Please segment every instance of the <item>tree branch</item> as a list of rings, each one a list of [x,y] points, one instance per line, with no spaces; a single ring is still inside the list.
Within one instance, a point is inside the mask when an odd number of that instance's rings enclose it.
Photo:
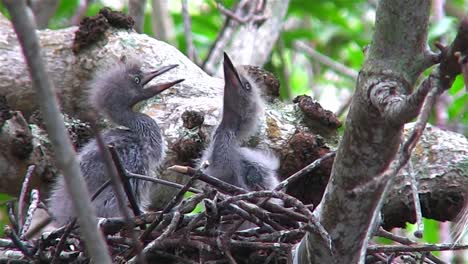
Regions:
[[[95,216],[91,204],[85,182],[84,183],[76,157],[59,111],[57,100],[53,92],[53,86],[47,74],[46,69],[41,56],[39,44],[32,21],[24,0],[17,1],[9,0],[2,0],[9,11],[12,18],[12,22],[22,47],[23,52],[29,67],[29,71],[37,94],[51,142],[56,152],[56,157],[58,165],[63,173],[67,187],[70,193],[73,204],[76,210],[81,227],[81,231],[87,242],[86,246],[91,257],[98,263],[111,263],[110,257],[107,253],[107,248],[103,238],[102,233],[98,231],[95,221]]]

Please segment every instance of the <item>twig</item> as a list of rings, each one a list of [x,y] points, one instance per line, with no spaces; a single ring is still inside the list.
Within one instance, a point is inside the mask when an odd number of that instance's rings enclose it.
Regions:
[[[306,175],[312,171],[320,166],[323,161],[329,158],[333,158],[335,156],[335,152],[329,152],[300,170],[281,182],[276,186],[274,190],[277,191],[282,191],[286,189],[288,185],[293,183],[300,179],[305,175]]]
[[[322,64],[329,67],[333,70],[341,74],[354,80],[356,80],[358,76],[358,72],[354,69],[350,68],[343,64],[313,49],[310,45],[303,41],[294,41],[294,47],[300,51],[304,52],[309,56],[315,61],[317,61]],[[336,113],[337,116],[341,116],[346,110],[350,105],[352,100],[352,96],[348,96],[350,97],[345,100],[345,103],[340,107]]]
[[[24,221],[23,214],[25,206],[25,198],[27,191],[28,193],[28,188],[31,176],[32,176],[35,169],[35,164],[28,166],[24,181],[23,182],[20,194],[18,205],[18,231],[24,234],[23,229],[23,225]]]
[[[28,209],[25,221],[22,229],[21,230],[20,236],[23,240],[25,237],[25,235],[29,229],[29,228],[31,224],[34,213],[36,210],[38,206],[40,200],[39,199],[39,191],[35,189],[31,190],[30,205]]]
[[[358,76],[358,72],[351,68],[350,68],[343,64],[334,60],[327,56],[322,54],[314,49],[309,45],[303,41],[297,41],[293,43],[296,49],[305,53],[313,59],[329,67],[335,71],[341,74],[354,80],[356,80]]]
[[[415,232],[414,231],[414,236],[418,238],[422,238],[424,229],[424,225],[422,219],[421,205],[420,202],[418,188],[418,183],[415,176],[412,162],[409,159],[408,164],[408,174],[407,178],[410,182],[411,191],[413,198],[413,202],[416,218],[416,222],[417,228]]]
[[[187,0],[181,0],[182,8],[182,13],[184,25],[184,30],[187,49],[187,53],[190,60],[192,60],[195,64],[199,64],[198,56],[197,55],[192,36],[192,29],[190,15],[188,9],[188,7]]]
[[[181,189],[185,186],[184,185],[156,178],[148,176],[137,174],[127,171],[125,173],[127,177],[132,178],[144,180],[152,182],[163,185],[169,186],[174,188]],[[198,189],[191,187],[188,191],[195,193],[201,193],[202,191]]]
[[[168,169],[187,175],[191,177],[198,177],[198,179],[209,184],[213,186],[218,190],[225,193],[232,195],[243,194],[247,193],[247,191],[234,185],[227,183],[216,178],[205,174],[201,170],[197,170],[190,167],[180,166],[176,165],[168,168]],[[277,204],[269,202],[264,202],[261,206],[269,210],[283,214],[291,217],[297,221],[306,222],[309,220],[304,215],[288,210],[281,206]]]
[[[172,263],[177,263],[194,264],[198,264],[198,262],[197,262],[171,254],[161,250],[154,249],[147,255],[156,255],[173,260],[174,262]]]
[[[100,154],[103,158],[107,174],[110,178],[114,191],[115,196],[119,207],[120,212],[125,220],[127,228],[130,232],[130,236],[133,242],[133,246],[136,252],[136,258],[140,263],[145,263],[144,259],[141,255],[141,251],[142,249],[137,236],[134,231],[132,233],[133,226],[130,214],[127,208],[127,205],[125,197],[125,193],[123,189],[126,186],[122,183],[121,178],[126,176],[120,176],[118,171],[117,166],[112,157],[111,150],[114,146],[106,146],[104,141],[93,119],[91,119],[91,126],[95,135],[96,142],[99,149]],[[127,192],[131,195],[127,197],[129,201],[133,198],[132,208],[134,212],[140,212],[138,206],[135,201],[131,189]],[[119,158],[117,156],[117,160],[121,166]]]
[[[382,237],[392,240],[404,245],[413,245],[417,243],[406,237],[399,236],[387,231],[382,228],[381,228],[377,231],[376,235]],[[439,259],[432,254],[431,253],[427,255],[427,258],[436,263],[445,263]]]
[[[239,25],[236,21],[227,16],[223,27],[218,34],[216,39],[211,46],[209,50],[206,58],[203,62],[201,67],[207,72],[214,75],[216,65],[219,61],[225,48],[228,44],[231,39],[235,29]],[[242,0],[236,5],[234,13],[236,14],[240,14],[243,8],[248,2],[248,0]]]
[[[15,210],[14,201],[7,201],[6,204],[9,221],[14,230],[19,230],[18,228],[18,224],[15,215]]]
[[[176,165],[168,168],[168,170],[171,170],[192,177],[196,177],[205,182],[216,187],[216,188],[222,192],[228,193],[232,195],[245,193],[247,192],[243,189],[234,185],[227,183],[216,178],[205,174],[199,170],[194,169],[190,167]]]
[[[58,167],[62,172],[64,176],[67,188],[70,192],[71,199],[79,220],[81,227],[81,231],[87,243],[85,244],[90,256],[95,262],[104,264],[112,262],[102,235],[99,231],[95,222],[95,217],[84,180],[81,176],[79,165],[69,138],[58,107],[57,99],[53,91],[53,85],[48,77],[46,68],[42,59],[38,41],[32,19],[28,11],[24,0],[2,0],[11,15],[12,22],[20,43],[28,65],[31,78],[43,116],[51,144],[54,148]]]
[[[279,57],[281,64],[282,71],[281,72],[283,76],[284,82],[286,86],[285,88],[287,99],[292,99],[292,93],[290,85],[290,75],[291,73],[287,66],[289,66],[285,58],[285,50],[284,48],[285,46],[283,38],[280,37],[278,40],[278,44],[277,49]]]
[[[108,180],[101,185],[95,192],[91,197],[91,201],[94,201],[102,192],[106,188],[110,185],[111,181],[109,178]]]
[[[8,226],[6,226],[4,230],[5,235],[8,236],[11,240],[22,253],[26,256],[30,257],[34,255],[37,250],[37,248],[32,249],[28,249],[26,245],[22,242],[18,236],[15,231]]]
[[[194,184],[198,177],[192,177],[185,185],[176,195],[165,207],[162,211],[163,214],[168,212],[182,199],[184,195],[191,187]],[[161,215],[157,217],[143,233],[140,237],[140,241],[144,241],[149,235],[157,226],[162,219],[162,213]]]
[[[372,245],[368,246],[367,251],[370,254],[378,252],[390,253],[395,252],[420,252],[435,251],[458,250],[463,250],[468,249],[468,245],[462,245],[442,244],[426,244],[424,245],[413,245],[409,246],[403,245],[396,245],[378,246]]]
[[[233,12],[222,5],[221,3],[217,2],[217,7],[221,13],[222,13],[226,16],[231,18],[237,22],[241,24],[245,24],[250,22],[252,21],[256,22],[257,21],[262,21],[267,19],[268,17],[265,15],[255,15],[255,14],[257,10],[257,5],[253,4],[252,3],[246,16],[243,17],[235,12]]]
[[[76,11],[71,20],[71,24],[76,26],[79,25],[80,22],[88,7],[92,0],[79,0],[78,9],[77,7]]]
[[[132,210],[135,216],[137,216],[141,215],[141,211],[136,201],[136,199],[133,193],[135,193],[134,192],[128,178],[125,174],[126,174],[125,168],[123,166],[119,156],[114,146],[108,146],[108,149],[111,155],[112,161],[113,162],[116,169],[117,174],[119,177],[126,195],[130,204]]]
[[[71,232],[73,230],[76,223],[76,218],[74,218],[66,227],[56,247],[55,252],[51,261],[51,264],[53,264],[58,263],[60,256],[60,255],[64,248],[66,244],[67,238]]]
[[[166,238],[175,231],[179,223],[181,216],[180,212],[176,210],[172,219],[171,222],[163,233],[157,238],[151,242],[143,249],[142,253],[146,255],[150,253],[153,249],[157,249],[159,244]],[[129,264],[134,263],[138,263],[137,258],[133,258],[128,261]],[[147,230],[150,229],[149,227]]]

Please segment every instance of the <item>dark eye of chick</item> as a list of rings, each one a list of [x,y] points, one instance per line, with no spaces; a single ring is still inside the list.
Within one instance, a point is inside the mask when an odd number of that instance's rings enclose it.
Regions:
[[[136,84],[140,84],[141,80],[139,76],[135,76],[134,79],[134,81]]]
[[[252,88],[249,82],[245,82],[244,84],[244,88],[247,90],[251,90]]]

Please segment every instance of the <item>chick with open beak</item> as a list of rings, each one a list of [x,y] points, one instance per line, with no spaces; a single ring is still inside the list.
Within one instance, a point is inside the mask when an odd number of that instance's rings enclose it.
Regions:
[[[145,87],[154,78],[178,66],[170,65],[151,72],[143,72],[139,63],[132,61],[121,62],[109,69],[97,73],[90,86],[90,101],[93,108],[117,125],[125,128],[115,128],[102,132],[102,138],[106,145],[112,144],[117,152],[124,168],[128,171],[139,174],[155,176],[157,169],[163,161],[166,149],[164,141],[159,127],[155,120],[145,114],[133,111],[133,106],[140,102],[151,98],[184,80],[182,79],[162,84],[157,84]],[[94,139],[79,151],[78,156],[83,177],[84,177],[90,194],[94,194],[110,177],[107,173],[103,158]],[[49,207],[56,225],[62,226],[75,217],[74,209],[64,182],[63,177],[59,177],[54,187],[49,202]],[[114,217],[123,216],[120,211],[112,187],[107,187],[93,202],[97,217]],[[143,210],[148,204],[150,183],[146,181],[131,179],[130,183],[137,202]]]

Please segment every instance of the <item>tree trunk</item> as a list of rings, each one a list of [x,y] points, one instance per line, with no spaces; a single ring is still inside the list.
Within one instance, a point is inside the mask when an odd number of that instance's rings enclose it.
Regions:
[[[387,169],[394,158],[400,144],[404,124],[416,117],[430,88],[423,85],[413,92],[418,77],[427,68],[434,64],[433,57],[427,49],[427,32],[430,9],[430,0],[405,1],[401,0],[381,0],[376,13],[375,32],[364,63],[357,80],[356,89],[347,119],[345,131],[338,148],[330,180],[320,205],[316,212],[321,222],[331,237],[331,244],[313,233],[308,233],[301,242],[297,250],[295,263],[363,263],[368,240],[376,226],[373,222],[380,210],[382,194],[387,190],[388,183],[396,179],[376,178]],[[458,189],[458,197],[467,201],[465,186]],[[466,164],[466,151],[462,151],[461,162]],[[390,197],[394,197],[402,194],[393,193]],[[465,168],[462,177],[467,178]],[[437,207],[432,205],[432,211]]]

